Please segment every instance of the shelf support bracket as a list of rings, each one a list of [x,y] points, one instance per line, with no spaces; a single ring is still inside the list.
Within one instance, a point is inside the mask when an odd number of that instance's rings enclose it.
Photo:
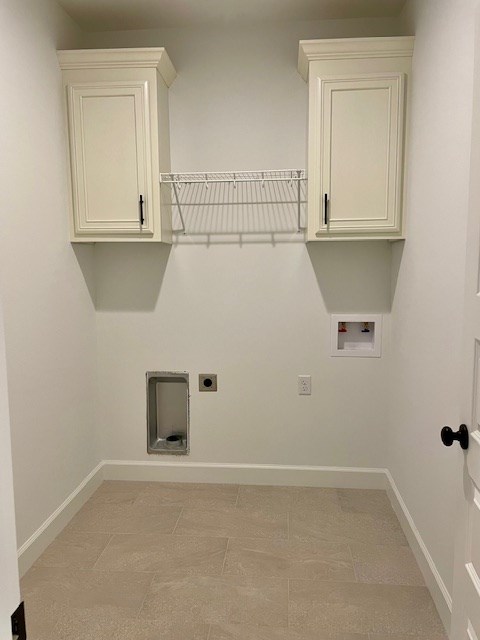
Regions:
[[[174,176],[171,176],[173,189],[180,218],[182,226],[181,232],[185,235],[186,233],[186,228],[180,203],[179,199],[178,190],[178,186],[175,181]]]
[[[302,173],[299,169],[297,172],[297,179],[298,177],[297,184],[297,228],[298,232],[302,231],[301,222],[301,173]]]

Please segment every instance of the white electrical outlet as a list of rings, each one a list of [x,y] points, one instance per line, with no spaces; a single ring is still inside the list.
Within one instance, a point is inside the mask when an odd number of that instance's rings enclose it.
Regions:
[[[299,375],[298,378],[298,394],[301,395],[311,395],[311,376],[309,375]]]

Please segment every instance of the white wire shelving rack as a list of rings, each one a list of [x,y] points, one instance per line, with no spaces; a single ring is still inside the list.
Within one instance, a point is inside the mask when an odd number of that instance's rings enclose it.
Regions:
[[[253,198],[248,204],[266,204],[260,195],[276,183],[281,183],[281,192],[282,200],[267,202],[271,204],[294,205],[297,213],[297,231],[301,231],[305,228],[301,225],[301,206],[306,202],[305,197],[302,193],[302,185],[306,184],[307,177],[305,171],[301,169],[284,169],[280,170],[267,170],[222,172],[160,173],[160,183],[171,186],[175,205],[176,205],[181,223],[181,232],[187,234],[184,212],[184,207],[194,207],[202,204],[205,199],[210,188],[216,188],[220,185],[226,185],[235,192],[249,184],[255,185]],[[194,188],[188,202],[183,202],[180,193],[184,186]],[[229,202],[217,202],[214,204],[245,204],[231,198]],[[229,200],[229,194],[222,191],[222,198]]]

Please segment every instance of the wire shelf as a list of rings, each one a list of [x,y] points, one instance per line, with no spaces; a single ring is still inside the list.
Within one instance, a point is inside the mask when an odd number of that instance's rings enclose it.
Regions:
[[[291,219],[296,219],[296,231],[302,231],[302,207],[306,202],[306,175],[304,170],[298,169],[221,172],[161,173],[159,183],[172,186],[173,202],[177,209],[181,226],[180,232],[187,234],[187,226],[192,233],[232,232],[232,223],[236,221],[237,233],[252,232],[275,231],[273,222],[275,217],[280,221],[284,232],[291,231]],[[258,215],[256,220],[252,219],[252,208],[257,210]],[[260,228],[262,222],[270,228]],[[249,230],[245,230],[245,223],[249,224]],[[214,222],[215,230],[211,228]]]
[[[284,170],[245,171],[231,172],[204,172],[182,173],[164,173],[160,174],[160,182],[170,184],[185,184],[202,183],[207,186],[212,183],[226,183],[255,182],[267,182],[272,181],[293,182],[306,179],[305,170],[291,169]]]

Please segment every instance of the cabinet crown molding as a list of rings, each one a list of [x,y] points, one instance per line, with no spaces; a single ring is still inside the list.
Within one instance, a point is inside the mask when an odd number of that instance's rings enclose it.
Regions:
[[[144,68],[156,68],[168,87],[172,84],[176,76],[176,71],[164,47],[156,47],[154,48],[131,48],[64,50],[57,51],[59,63],[62,70],[85,69]]]
[[[358,38],[332,39],[303,40],[299,41],[298,71],[305,81],[308,81],[309,69],[309,62],[320,60],[371,58],[412,57],[414,42],[414,36],[401,36],[399,37],[380,37]]]

